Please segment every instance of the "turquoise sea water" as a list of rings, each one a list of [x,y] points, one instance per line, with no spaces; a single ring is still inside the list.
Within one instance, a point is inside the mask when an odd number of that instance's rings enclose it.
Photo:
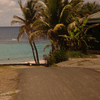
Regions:
[[[19,27],[0,27],[0,63],[14,63],[21,62],[32,61],[33,59],[31,48],[28,42],[27,37],[24,36],[19,44],[16,39],[19,32],[18,29],[19,31]],[[43,58],[43,54],[49,54],[49,52],[50,48],[46,49],[45,52],[43,50],[44,46],[51,43],[49,41],[47,38],[41,38],[35,41],[38,51],[40,60],[44,59]]]

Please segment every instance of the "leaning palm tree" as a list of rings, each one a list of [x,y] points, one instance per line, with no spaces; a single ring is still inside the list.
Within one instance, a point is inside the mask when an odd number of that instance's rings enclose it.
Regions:
[[[35,7],[35,5],[36,1],[33,2],[32,0],[26,2],[26,3],[23,7],[22,2],[21,0],[18,2],[21,10],[23,14],[23,18],[20,17],[15,15],[15,16],[12,17],[16,19],[17,20],[13,20],[11,23],[12,25],[16,23],[18,23],[22,25],[19,29],[20,34],[19,32],[18,36],[17,40],[18,38],[18,42],[19,40],[23,35],[25,33],[28,37],[33,31],[31,24],[37,19],[37,18],[36,14],[37,16],[36,12],[38,12],[34,9]],[[39,64],[39,60],[38,53],[34,40],[30,41],[29,42],[32,49],[33,55],[35,62],[35,63]],[[35,56],[34,49],[36,53],[36,54]]]
[[[38,4],[40,4],[40,8],[37,9],[40,11],[41,15],[41,19],[37,20],[33,23],[33,26],[36,31],[34,32],[30,35],[30,39],[34,39],[35,37],[41,35],[39,34],[43,34],[47,36],[51,42],[52,46],[52,50],[55,49],[60,48],[65,45],[65,42],[62,37],[59,37],[60,34],[67,34],[66,32],[66,28],[64,27],[67,27],[70,23],[74,21],[74,14],[78,12],[78,10],[81,8],[82,2],[83,4],[82,0],[73,0],[70,2],[67,1],[69,0],[45,0],[45,3],[41,1],[38,1]]]

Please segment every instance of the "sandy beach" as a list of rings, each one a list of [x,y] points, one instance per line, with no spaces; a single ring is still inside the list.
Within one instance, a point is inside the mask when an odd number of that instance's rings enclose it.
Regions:
[[[36,61],[28,61],[24,62],[16,62],[12,63],[14,62],[8,63],[0,63],[0,65],[36,65],[35,62]],[[39,64],[40,62],[41,66],[42,64],[46,64],[46,60],[40,60]]]

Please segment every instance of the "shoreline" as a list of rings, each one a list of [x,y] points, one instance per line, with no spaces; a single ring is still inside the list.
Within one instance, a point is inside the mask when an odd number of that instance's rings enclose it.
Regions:
[[[27,61],[23,62],[16,62],[12,63],[14,62],[8,63],[0,63],[0,66],[4,65],[2,66],[7,65],[31,65],[29,66],[34,65],[38,65],[34,63],[36,62],[34,61]],[[39,65],[46,65],[47,64],[46,60],[40,60],[39,63],[40,61]]]

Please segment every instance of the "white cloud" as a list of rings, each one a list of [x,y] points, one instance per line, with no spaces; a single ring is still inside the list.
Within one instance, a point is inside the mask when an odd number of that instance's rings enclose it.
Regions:
[[[0,5],[7,5],[5,4],[9,3],[10,0],[0,0]]]
[[[12,25],[10,24],[13,19],[14,14],[15,15],[22,16],[22,14],[18,4],[18,0],[0,0],[0,26],[8,26]],[[88,2],[94,2],[95,1],[100,4],[100,0],[83,0],[86,2],[90,1]],[[23,4],[26,0],[22,0]]]
[[[95,2],[100,4],[100,0],[84,0],[85,4],[87,2],[92,2],[97,1]],[[71,0],[68,1],[70,2]]]
[[[0,13],[4,11],[2,10],[0,10]]]
[[[13,20],[13,16],[16,15],[21,16],[21,11],[17,2],[16,1],[18,0],[14,1],[16,0],[0,0],[0,26],[10,26],[11,21]]]
[[[16,2],[12,1],[11,1],[9,5],[10,6],[16,6]]]
[[[100,4],[100,0],[83,0],[86,2],[92,2],[97,1],[95,2]]]

